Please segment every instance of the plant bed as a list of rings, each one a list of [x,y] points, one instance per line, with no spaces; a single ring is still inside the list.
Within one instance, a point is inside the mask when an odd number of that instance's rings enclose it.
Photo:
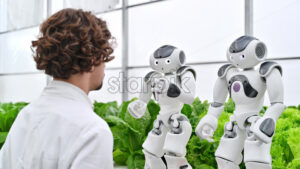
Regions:
[[[116,166],[117,169],[143,169],[145,161],[142,151],[142,144],[153,127],[153,123],[160,109],[158,105],[152,100],[148,103],[145,115],[139,119],[135,119],[131,117],[126,108],[131,101],[124,102],[120,105],[115,102],[104,103],[94,102],[94,111],[109,124],[114,137],[114,150],[113,155]],[[271,151],[273,161],[272,165],[274,169],[300,169],[300,106],[288,106],[279,119],[276,125],[276,131],[273,140]],[[229,120],[229,116],[234,112],[234,104],[230,99],[225,105],[224,111],[219,119],[218,127],[214,136],[215,143],[210,143],[205,140],[200,140],[193,132],[190,140],[187,146],[187,159],[194,169],[213,169],[217,168],[214,153],[224,132],[224,124]],[[4,142],[7,134],[18,113],[27,103],[4,103],[0,105],[0,149]],[[190,105],[184,105],[184,106],[181,112],[189,118],[194,130],[200,120],[207,112],[209,104],[207,101],[201,102],[198,98]],[[262,115],[267,108],[264,107],[261,112]],[[245,169],[244,165],[242,164],[240,169]],[[117,166],[128,166],[122,168]]]

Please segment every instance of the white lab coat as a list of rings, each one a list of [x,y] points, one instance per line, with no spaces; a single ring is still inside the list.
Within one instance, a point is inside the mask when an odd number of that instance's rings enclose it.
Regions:
[[[26,106],[19,114],[10,130],[6,141],[0,152],[0,169],[113,169],[113,163],[112,152],[113,150],[113,139],[112,134],[106,122],[95,114],[93,110],[93,105],[85,93],[79,88],[69,83],[58,81],[53,81],[45,88],[39,99]]]

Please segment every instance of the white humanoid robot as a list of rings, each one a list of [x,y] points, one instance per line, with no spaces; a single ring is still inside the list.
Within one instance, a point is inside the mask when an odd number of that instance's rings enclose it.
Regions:
[[[218,118],[223,110],[223,105],[227,97],[228,93],[235,103],[235,109],[234,113],[230,118],[230,122],[227,122],[224,127],[225,132],[215,153],[217,163],[219,169],[239,169],[239,165],[243,160],[242,152],[244,149],[244,161],[247,169],[272,169],[271,161],[270,149],[275,129],[275,125],[277,120],[283,111],[285,107],[283,103],[283,84],[281,75],[282,71],[280,66],[276,62],[268,61],[264,61],[267,53],[267,49],[264,43],[256,38],[249,36],[242,36],[233,42],[227,52],[227,58],[230,64],[226,64],[221,67],[218,72],[218,78],[215,84],[213,94],[213,102],[210,106],[207,115],[201,119],[196,129],[197,136],[212,142],[212,136],[217,127]],[[265,91],[267,90],[271,104],[262,117],[259,113],[263,106]],[[261,62],[258,69],[253,68]]]
[[[142,117],[146,110],[147,104],[152,95],[156,101],[160,106],[160,111],[155,122],[152,130],[143,144],[143,150],[146,160],[145,165],[145,169],[192,169],[185,157],[186,153],[186,147],[192,132],[192,127],[187,117],[180,113],[184,104],[190,104],[194,101],[196,87],[195,80],[196,75],[194,70],[188,66],[184,66],[186,58],[184,52],[175,47],[169,45],[165,45],[157,49],[150,57],[150,63],[151,67],[154,71],[149,72],[145,77],[143,87],[144,91],[140,94],[139,99],[129,104],[128,109],[131,115],[136,118]]]

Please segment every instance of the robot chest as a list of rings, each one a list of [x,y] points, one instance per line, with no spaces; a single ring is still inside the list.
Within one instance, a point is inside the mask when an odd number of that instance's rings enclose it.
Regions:
[[[230,95],[233,99],[246,98],[257,98],[265,92],[265,85],[263,81],[260,77],[261,76],[252,76],[250,79],[249,76],[242,74],[232,75],[228,80],[228,88]]]
[[[169,84],[172,83],[176,84],[180,83],[178,76],[175,75],[177,74],[169,74],[171,75],[166,75],[154,78],[151,82],[155,84],[155,85],[159,85],[157,84],[160,83],[161,79],[162,79],[166,80]]]
[[[163,91],[167,91],[169,86],[172,83],[181,86],[180,83],[180,81],[177,75],[175,74],[170,74],[159,77],[153,78],[151,81],[151,86],[155,88],[156,87],[162,90]],[[168,96],[167,97],[167,92],[163,92],[161,93],[157,92],[153,92],[154,99],[160,103],[168,102],[173,99]]]
[[[178,76],[175,75],[177,74],[174,74],[170,75],[165,75],[165,77],[168,81],[170,83],[176,83],[176,85],[179,81],[178,80]]]

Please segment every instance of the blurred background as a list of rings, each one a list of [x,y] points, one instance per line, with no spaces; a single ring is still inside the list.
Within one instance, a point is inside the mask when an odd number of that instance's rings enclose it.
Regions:
[[[25,0],[0,0],[0,102],[15,102],[24,101],[29,102],[37,98],[43,89],[51,79],[42,72],[37,70],[32,56],[31,41],[37,39],[39,32],[39,26],[47,17],[64,8],[80,8],[91,11],[101,18],[107,21],[109,28],[116,39],[117,43],[114,53],[116,59],[107,64],[106,75],[102,91],[90,92],[90,99],[103,102],[128,100],[139,95],[141,79],[151,70],[148,63],[150,53],[163,44],[171,44],[185,51],[187,58],[187,63],[195,68],[197,72],[197,96],[202,100],[212,101],[212,91],[219,67],[226,62],[226,51],[232,41],[245,34],[254,36],[265,42],[268,48],[268,59],[276,60],[283,68],[283,77],[285,88],[285,105],[298,105],[300,101],[300,48],[299,44],[300,36],[300,0],[173,0]],[[270,104],[266,98],[265,105]]]

